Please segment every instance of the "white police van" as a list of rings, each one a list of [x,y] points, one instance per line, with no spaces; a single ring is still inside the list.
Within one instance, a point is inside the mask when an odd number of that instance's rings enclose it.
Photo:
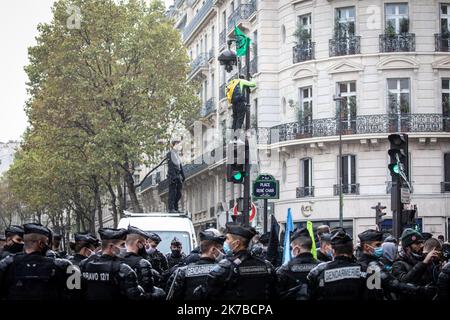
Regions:
[[[180,213],[163,213],[159,212],[151,213],[133,213],[125,211],[125,217],[119,220],[118,228],[127,228],[129,225],[137,227],[144,231],[157,233],[162,238],[157,250],[165,254],[170,252],[170,243],[174,237],[178,238],[182,244],[182,250],[187,256],[197,245],[197,241],[193,225],[191,220],[187,215]]]

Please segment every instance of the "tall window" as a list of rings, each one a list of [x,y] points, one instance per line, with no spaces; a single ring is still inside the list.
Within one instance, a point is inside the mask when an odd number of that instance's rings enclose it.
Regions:
[[[211,75],[211,97],[214,98],[215,96],[215,76],[213,72]]]
[[[344,38],[355,35],[355,7],[346,7],[342,8],[336,8],[335,29],[335,38]]]
[[[440,189],[444,192],[450,192],[450,153],[445,153],[444,156],[444,179],[443,188]]]
[[[357,113],[356,94],[356,81],[351,81],[349,82],[342,82],[338,83],[338,96],[345,98],[340,102],[340,118],[342,122],[342,127],[343,133],[354,133],[354,130],[356,130],[356,117]],[[338,114],[339,119],[339,110],[337,110]],[[349,129],[352,132],[348,132]]]
[[[409,32],[409,20],[408,3],[390,3],[385,5],[385,26],[390,32],[401,33],[405,33]]]
[[[313,106],[312,87],[310,86],[308,87],[304,87],[299,89],[299,94],[300,106],[299,104],[297,119],[300,125],[301,133],[312,133],[312,110]]]
[[[204,39],[204,48],[203,53],[206,53],[208,50],[208,40],[207,42],[208,37],[207,34],[205,34]]]
[[[300,168],[301,172],[300,177],[300,184],[302,192],[301,191],[301,196],[313,196],[312,177],[312,159],[310,158],[305,158],[300,160]]]
[[[215,45],[215,26],[213,25],[211,29],[211,49],[214,49]]]
[[[449,131],[450,127],[450,79],[445,79],[444,77],[441,81],[442,99],[442,112],[444,129],[445,131]]]
[[[309,44],[311,40],[312,25],[311,14],[307,14],[299,16],[298,15],[297,28],[297,29],[294,35],[298,40],[299,45],[300,44]]]
[[[226,30],[227,24],[227,19],[226,10],[224,10],[222,14],[222,22],[223,26],[222,30]]]
[[[410,111],[410,80],[407,78],[402,78],[398,79],[387,79],[388,93],[388,112],[391,114],[398,114],[396,115],[408,114]]]
[[[346,194],[359,193],[356,183],[356,159],[355,155],[343,155],[342,158],[342,166],[341,170],[342,178],[342,192]]]

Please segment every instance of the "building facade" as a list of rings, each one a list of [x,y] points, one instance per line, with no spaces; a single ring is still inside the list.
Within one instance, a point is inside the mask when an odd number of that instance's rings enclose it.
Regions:
[[[251,94],[252,126],[258,129],[258,165],[253,166],[252,177],[259,173],[270,173],[280,180],[280,199],[273,202],[277,221],[285,221],[288,207],[292,209],[294,222],[301,224],[308,220],[337,226],[339,217],[338,177],[339,149],[339,131],[342,135],[342,173],[344,200],[344,224],[354,235],[375,224],[375,212],[371,208],[379,202],[387,207],[386,228],[390,227],[390,176],[387,167],[389,161],[387,136],[395,131],[409,134],[409,174],[412,185],[411,203],[418,207],[418,223],[423,231],[448,236],[450,213],[450,101],[450,3],[437,1],[343,0],[256,0],[245,2],[222,0],[193,1],[179,0],[168,10],[181,34],[192,61],[192,71],[189,77],[202,84],[199,94],[203,102],[200,118],[206,127],[220,133],[229,127],[230,111],[224,96],[225,85],[236,73],[227,74],[216,58],[227,46],[227,38],[232,35],[234,26],[238,25],[252,40],[250,71],[258,86]],[[224,160],[209,164],[186,164],[189,174],[184,191],[183,204],[199,228],[218,219],[222,223],[221,211],[232,209],[236,198],[242,195],[241,185],[226,184]],[[167,188],[162,171],[159,185],[142,188],[141,194],[148,208],[162,205]],[[213,149],[206,134],[199,152],[190,154],[186,163]],[[260,223],[262,214],[258,211],[257,218]],[[248,67],[241,65],[241,71]]]

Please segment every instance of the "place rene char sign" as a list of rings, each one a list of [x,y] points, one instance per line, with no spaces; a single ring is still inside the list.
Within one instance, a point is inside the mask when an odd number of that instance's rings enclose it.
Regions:
[[[260,174],[257,178],[253,183],[253,199],[279,199],[279,181],[275,179],[272,175],[264,174]]]

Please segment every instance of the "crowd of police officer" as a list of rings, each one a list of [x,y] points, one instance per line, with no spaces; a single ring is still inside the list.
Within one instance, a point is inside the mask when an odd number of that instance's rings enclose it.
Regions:
[[[331,231],[328,226],[320,226],[317,231],[317,251],[313,251],[313,240],[306,229],[296,229],[290,237],[292,260],[282,265],[276,259],[269,263],[267,256],[271,242],[268,234],[259,236],[253,228],[229,223],[224,236],[214,228],[200,232],[200,245],[187,256],[182,253],[182,244],[175,237],[171,244],[171,253],[164,255],[157,248],[162,239],[156,234],[143,231],[130,225],[127,229],[100,228],[98,232],[100,239],[89,233],[76,233],[70,247],[73,252],[71,256],[59,249],[60,237],[41,224],[29,223],[22,226],[11,226],[6,229],[0,264],[0,299],[11,300],[40,300],[44,299],[81,300],[113,300],[117,299],[150,300],[259,300],[267,299],[308,300],[448,300],[450,287],[450,264],[448,260],[449,244],[411,229],[405,229],[398,245],[393,237],[386,237],[379,231],[370,229],[358,234],[359,244],[354,248],[353,239],[341,227]]]

